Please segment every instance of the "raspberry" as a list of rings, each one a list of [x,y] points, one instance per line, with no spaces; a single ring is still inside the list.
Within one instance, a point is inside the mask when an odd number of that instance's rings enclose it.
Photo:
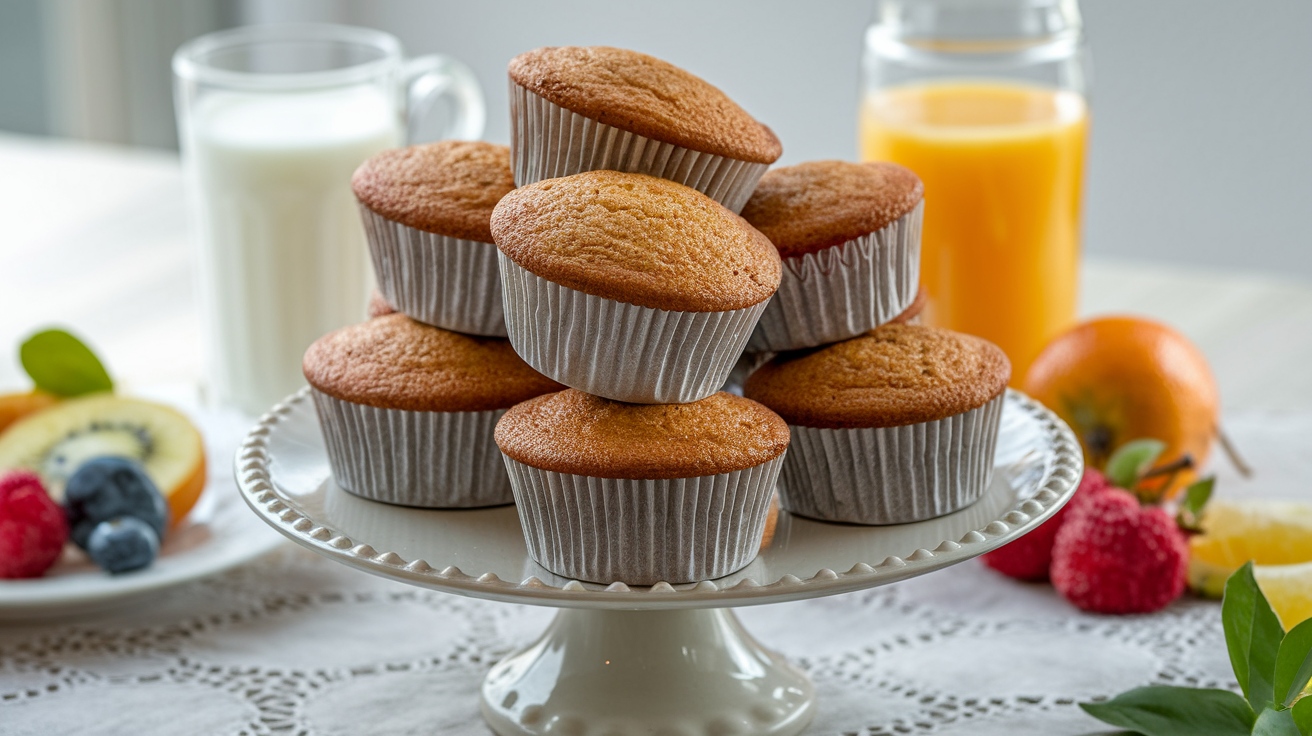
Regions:
[[[0,477],[0,579],[33,578],[44,574],[60,556],[68,535],[68,526],[63,509],[50,498],[37,476],[33,473],[20,471]]]
[[[1027,534],[983,556],[984,564],[1007,576],[1028,581],[1048,581],[1054,541],[1065,520],[1077,505],[1081,505],[1092,493],[1110,487],[1110,483],[1098,470],[1090,468],[1085,471],[1073,498],[1050,519]]]
[[[1102,613],[1147,613],[1162,609],[1181,595],[1185,587],[1188,562],[1188,547],[1184,536],[1169,513],[1160,507],[1143,507],[1135,496],[1124,490],[1111,488],[1093,495],[1072,511],[1057,534],[1052,553],[1051,577],[1054,587],[1073,604],[1084,610]]]

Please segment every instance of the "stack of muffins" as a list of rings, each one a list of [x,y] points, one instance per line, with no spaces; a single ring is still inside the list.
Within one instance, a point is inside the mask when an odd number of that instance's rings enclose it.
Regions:
[[[450,141],[384,152],[366,162],[354,176],[380,290],[368,322],[331,333],[312,345],[304,360],[334,474],[341,487],[365,498],[411,506],[446,509],[516,502],[529,553],[544,569],[567,578],[638,585],[689,582],[723,576],[746,566],[761,547],[777,479],[783,508],[815,519],[866,524],[902,523],[949,513],[977,500],[987,487],[1009,365],[999,349],[979,339],[910,324],[924,300],[917,295],[922,186],[914,174],[896,165],[817,162],[766,172],[783,151],[775,135],[712,85],[659,59],[621,49],[565,47],[529,51],[510,62],[511,148]]]

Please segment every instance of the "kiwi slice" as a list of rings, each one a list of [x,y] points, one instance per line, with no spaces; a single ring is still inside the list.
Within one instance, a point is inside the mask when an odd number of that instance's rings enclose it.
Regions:
[[[173,519],[178,520],[190,510],[204,485],[205,463],[202,439],[194,425],[183,415],[170,407],[147,401],[108,394],[98,394],[65,401],[26,417],[12,425],[0,435],[0,472],[12,469],[27,469],[38,473],[53,499],[61,501],[67,480],[83,462],[94,457],[107,456],[125,457],[139,462],[169,503]]]

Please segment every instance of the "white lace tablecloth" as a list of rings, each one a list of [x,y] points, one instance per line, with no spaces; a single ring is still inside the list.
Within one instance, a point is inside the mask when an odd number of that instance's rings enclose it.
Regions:
[[[350,570],[290,547],[243,569],[174,591],[145,607],[80,623],[7,627],[0,635],[0,732],[7,736],[219,734],[285,734],[403,736],[423,734],[489,734],[478,713],[477,694],[482,675],[498,658],[532,641],[553,615],[552,609],[484,602],[404,586]],[[974,561],[921,579],[856,594],[738,610],[748,630],[799,665],[817,684],[820,711],[809,733],[1077,734],[1100,730],[1073,703],[1147,682],[1233,687],[1215,604],[1186,600],[1153,617],[1111,618],[1076,614],[1047,587],[1003,581]]]
[[[420,734],[488,734],[476,710],[479,681],[491,663],[541,632],[552,610],[491,603],[409,588],[346,569],[289,546],[259,562],[169,592],[116,614],[35,624],[0,623],[0,736],[149,736],[255,734],[410,736]],[[819,713],[810,730],[817,734],[1089,734],[1107,731],[1074,703],[1152,682],[1234,687],[1214,603],[1186,599],[1151,617],[1105,617],[1080,614],[1046,587],[1007,581],[973,562],[916,580],[863,593],[738,611],[749,631],[802,667],[818,685]],[[67,325],[91,340],[127,388],[194,380],[199,368],[197,329],[178,162],[169,157],[0,136],[0,197],[15,214],[0,245],[0,356],[32,329],[51,322]],[[1312,290],[1303,284],[1254,275],[1205,273],[1136,263],[1091,262],[1084,271],[1084,312],[1131,311],[1163,318],[1196,340],[1213,364],[1228,410],[1227,427],[1260,474],[1245,484],[1223,469],[1220,494],[1308,498],[1312,493]],[[0,358],[0,389],[23,385],[16,364]]]
[[[470,599],[404,586],[346,568],[289,545],[258,562],[172,591],[123,611],[66,621],[0,627],[0,734],[7,736],[229,734],[271,734],[404,736],[489,733],[478,714],[477,695],[482,675],[500,657],[531,642],[545,628],[554,610]],[[812,678],[819,692],[819,712],[809,734],[1090,734],[1105,731],[1074,703],[1150,683],[1235,688],[1215,603],[1186,598],[1154,616],[1111,617],[1079,613],[1045,585],[1011,582],[973,561],[929,576],[865,592],[801,602],[737,609],[745,625],[761,642],[785,654]],[[1229,418],[1230,430],[1260,474],[1246,482],[1220,467],[1222,495],[1307,498],[1303,479],[1312,478],[1312,459],[1295,449],[1312,447],[1312,416],[1248,413]]]

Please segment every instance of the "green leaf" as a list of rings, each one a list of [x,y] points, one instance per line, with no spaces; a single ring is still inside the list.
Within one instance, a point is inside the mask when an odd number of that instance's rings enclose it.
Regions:
[[[1296,724],[1303,736],[1312,736],[1312,696],[1306,696],[1296,702],[1290,711]]]
[[[1081,703],[1080,707],[1092,716],[1109,724],[1148,736],[1248,736],[1252,731],[1255,715],[1243,698],[1229,691],[1213,689],[1197,689],[1169,686],[1150,686],[1130,690],[1104,703]]]
[[[1212,495],[1215,483],[1215,476],[1210,476],[1192,484],[1185,490],[1183,500],[1180,505],[1177,523],[1183,529],[1190,531],[1201,531],[1201,525],[1202,512]]]
[[[1137,439],[1125,443],[1113,453],[1106,466],[1106,477],[1119,488],[1132,489],[1142,474],[1147,471],[1165,450],[1166,444],[1156,439]]]
[[[1292,713],[1288,710],[1277,710],[1269,707],[1259,715],[1252,730],[1252,736],[1300,736],[1300,730],[1296,723]]]
[[[74,336],[63,330],[51,329],[35,333],[20,345],[20,362],[38,389],[63,397],[72,397],[95,392],[112,391],[113,383],[103,365],[91,350]]]
[[[1227,647],[1236,678],[1254,712],[1259,712],[1275,702],[1274,680],[1278,651],[1285,632],[1254,578],[1252,562],[1248,562],[1227,580],[1222,603],[1222,621]]]
[[[1312,618],[1299,623],[1285,635],[1279,646],[1276,662],[1274,681],[1274,694],[1277,702],[1287,707],[1292,705],[1312,679]]]

